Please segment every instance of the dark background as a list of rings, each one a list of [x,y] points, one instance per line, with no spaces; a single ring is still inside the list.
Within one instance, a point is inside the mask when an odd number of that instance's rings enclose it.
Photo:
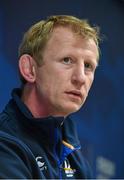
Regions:
[[[96,73],[96,77],[88,98],[83,108],[72,116],[76,122],[82,146],[82,151],[87,158],[91,165],[93,170],[94,178],[105,178],[109,179],[116,178],[124,178],[124,143],[123,139],[124,135],[124,94],[123,96],[124,88],[124,1],[122,0],[64,0],[1,0],[0,3],[0,102],[0,110],[2,110],[10,97],[12,88],[21,85],[18,76],[18,47],[24,32],[33,24],[40,20],[45,18],[50,15],[61,14],[73,15],[82,18],[88,19],[90,23],[100,26],[102,37],[104,34],[104,40],[101,44],[101,52],[100,63]]]

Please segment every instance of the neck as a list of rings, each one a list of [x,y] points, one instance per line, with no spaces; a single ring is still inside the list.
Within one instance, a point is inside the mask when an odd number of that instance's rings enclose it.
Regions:
[[[50,115],[48,112],[48,111],[46,107],[47,106],[44,106],[39,97],[35,86],[34,84],[29,84],[27,83],[24,88],[21,99],[31,112],[35,118],[37,118],[46,117]]]

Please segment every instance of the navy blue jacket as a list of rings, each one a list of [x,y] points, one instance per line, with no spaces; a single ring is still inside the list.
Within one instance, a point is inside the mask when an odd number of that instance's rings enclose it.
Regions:
[[[12,93],[12,98],[7,105],[4,110],[0,115],[0,178],[7,178],[12,179],[16,178],[33,179],[70,179],[76,179],[91,178],[90,169],[87,162],[82,155],[80,149],[80,145],[75,128],[74,122],[69,117],[65,119],[62,117],[56,117],[38,118],[34,118],[29,110],[20,99],[21,94],[21,90],[15,89]]]

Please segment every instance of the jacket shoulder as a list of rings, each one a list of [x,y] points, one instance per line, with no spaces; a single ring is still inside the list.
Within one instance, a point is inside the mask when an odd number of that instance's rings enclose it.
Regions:
[[[22,178],[29,178],[39,177],[40,175],[40,173],[35,159],[32,153],[28,147],[19,140],[11,135],[2,131],[0,131],[0,178]],[[35,176],[34,174],[35,172]]]
[[[8,116],[9,115],[4,112],[3,112],[1,113],[0,114],[0,127],[10,119],[10,117]]]

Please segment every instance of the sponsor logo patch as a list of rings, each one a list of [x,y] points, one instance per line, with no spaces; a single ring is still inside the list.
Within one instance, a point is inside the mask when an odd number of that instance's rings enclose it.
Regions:
[[[39,156],[37,157],[36,158],[36,159],[38,166],[39,167],[41,171],[46,170],[47,170],[47,167],[44,160],[43,161],[43,157]]]
[[[73,177],[76,171],[76,169],[72,169],[68,159],[66,159],[63,164],[63,168],[67,177]]]

